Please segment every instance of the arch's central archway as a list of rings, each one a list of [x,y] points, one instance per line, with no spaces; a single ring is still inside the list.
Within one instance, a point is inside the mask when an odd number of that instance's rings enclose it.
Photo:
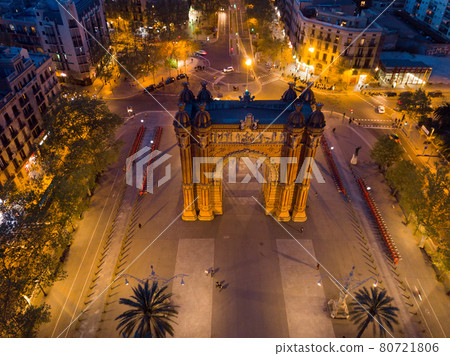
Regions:
[[[262,177],[265,214],[271,214],[281,221],[291,220],[300,222],[306,220],[305,207],[310,182],[307,174],[299,182],[297,178],[304,162],[310,162],[315,155],[319,140],[325,126],[325,120],[319,104],[315,104],[313,92],[308,88],[298,99],[292,83],[280,100],[265,100],[255,101],[247,90],[239,100],[213,101],[211,95],[204,84],[196,99],[186,84],[179,98],[180,106],[174,121],[175,131],[180,149],[183,183],[184,211],[182,218],[187,221],[201,220],[208,221],[223,213],[223,164],[233,167],[238,160],[250,157],[264,164],[266,169]],[[254,177],[258,177],[258,172],[253,170]],[[312,105],[316,105],[316,111],[312,110]],[[307,172],[311,171],[311,167],[307,167]]]

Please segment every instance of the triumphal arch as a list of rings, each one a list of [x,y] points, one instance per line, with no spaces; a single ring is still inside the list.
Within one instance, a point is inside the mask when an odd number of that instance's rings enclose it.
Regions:
[[[266,214],[271,214],[281,221],[303,222],[307,219],[305,210],[311,174],[299,175],[300,171],[305,167],[304,162],[313,160],[325,126],[325,120],[320,104],[316,104],[313,91],[309,88],[299,96],[291,83],[280,100],[257,100],[247,91],[237,100],[214,101],[204,82],[196,97],[184,82],[184,88],[179,97],[179,110],[175,116],[174,125],[180,151],[184,205],[183,220],[190,221],[198,220],[207,221],[214,219],[214,216],[223,214],[222,170],[225,165],[234,165],[239,158],[250,157],[264,163],[262,189]],[[306,165],[309,173],[313,165]]]

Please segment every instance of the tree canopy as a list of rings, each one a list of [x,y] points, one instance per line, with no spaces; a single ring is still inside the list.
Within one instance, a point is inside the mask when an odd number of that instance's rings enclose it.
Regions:
[[[400,145],[388,136],[382,136],[378,140],[373,147],[371,151],[370,156],[381,168],[384,171],[395,163],[399,161],[402,157],[403,151]]]
[[[65,277],[65,273],[61,267],[59,257],[64,249],[70,245],[73,219],[87,207],[90,190],[94,187],[96,178],[114,158],[118,145],[115,141],[115,131],[122,121],[120,117],[111,113],[102,101],[85,96],[66,97],[61,96],[44,118],[48,138],[40,148],[39,161],[44,169],[44,174],[37,178],[25,182],[21,188],[9,183],[0,188],[1,210],[2,218],[0,222],[0,337],[30,337],[35,336],[38,325],[49,320],[49,307],[44,303],[37,305],[32,304],[32,297],[58,280]]]

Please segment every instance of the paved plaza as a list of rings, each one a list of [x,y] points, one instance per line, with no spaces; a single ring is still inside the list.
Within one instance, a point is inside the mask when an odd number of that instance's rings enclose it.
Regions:
[[[356,169],[376,187],[375,199],[380,199],[380,207],[392,230],[402,229],[400,237],[394,236],[405,256],[421,257],[409,229],[401,224],[401,213],[387,204],[378,192],[385,189],[368,161],[367,143],[376,139],[361,128],[357,134],[336,118],[329,118],[325,134],[333,146],[337,164],[349,193],[349,200],[337,191],[321,149],[317,153],[317,164],[325,179],[324,185],[313,179],[306,210],[308,219],[305,223],[279,223],[269,216],[258,202],[262,201],[261,186],[254,180],[247,184],[239,183],[247,172],[241,163],[238,167],[237,184],[224,183],[224,214],[209,222],[185,222],[179,217],[183,208],[179,151],[173,130],[172,119],[168,114],[158,112],[139,115],[126,123],[118,136],[125,142],[118,163],[105,174],[89,209],[77,230],[66,267],[70,278],[56,283],[46,300],[52,307],[52,321],[41,328],[40,336],[103,337],[118,337],[116,317],[125,310],[118,299],[131,296],[131,288],[141,280],[151,277],[152,270],[162,278],[173,278],[168,287],[173,294],[173,303],[179,306],[179,314],[175,328],[175,337],[354,337],[357,332],[351,321],[330,319],[326,302],[339,297],[339,291],[330,275],[343,284],[355,265],[355,274],[351,289],[365,280],[364,286],[370,287],[375,279],[394,297],[394,303],[400,310],[400,323],[393,335],[398,337],[443,336],[436,318],[429,320],[427,329],[418,310],[407,305],[396,280],[402,280],[405,272],[408,281],[424,280],[430,271],[409,267],[423,262],[402,261],[398,270],[391,264],[365,210],[347,163],[356,144],[366,145],[361,152],[360,162]],[[160,150],[171,155],[171,179],[152,193],[140,197],[138,188],[124,184],[124,162],[137,129],[142,123],[147,127],[144,143],[156,126],[164,127]],[[213,277],[204,273],[209,267],[217,271]],[[221,292],[215,288],[216,280],[225,286]],[[162,169],[156,172],[155,182],[165,173]],[[446,313],[443,305],[438,307],[440,316]],[[338,127],[338,135],[331,134],[331,127]],[[436,293],[441,293],[441,286],[435,281]]]

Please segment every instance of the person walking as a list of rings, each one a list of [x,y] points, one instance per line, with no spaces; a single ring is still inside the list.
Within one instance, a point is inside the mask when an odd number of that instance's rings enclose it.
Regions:
[[[316,267],[318,271],[320,268],[320,263],[318,263]]]
[[[142,224],[140,222],[138,225],[139,229],[143,228],[142,227]]]
[[[335,134],[336,128],[333,128],[332,131],[333,134]]]

